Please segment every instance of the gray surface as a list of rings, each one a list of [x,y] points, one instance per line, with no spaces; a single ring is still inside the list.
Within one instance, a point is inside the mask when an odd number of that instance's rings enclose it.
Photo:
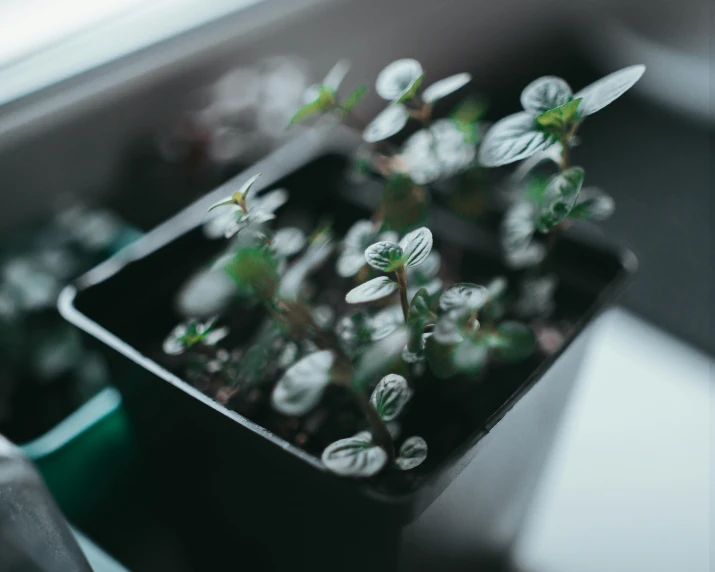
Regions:
[[[556,447],[516,554],[526,570],[539,572],[711,572],[715,563],[710,553],[715,545],[715,499],[712,495],[715,432],[715,394],[712,382],[715,360],[619,308],[605,315],[583,368]]]

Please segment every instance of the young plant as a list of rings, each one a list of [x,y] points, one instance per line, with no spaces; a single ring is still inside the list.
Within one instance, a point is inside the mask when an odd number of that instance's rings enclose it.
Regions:
[[[593,187],[583,188],[585,173],[582,167],[570,166],[570,150],[576,143],[575,135],[585,119],[620,97],[638,81],[644,72],[644,66],[636,65],[612,73],[574,94],[565,80],[552,76],[541,77],[529,84],[521,94],[522,111],[498,121],[485,136],[480,147],[479,160],[484,166],[495,167],[523,160],[514,177],[518,195],[503,217],[501,233],[505,262],[514,269],[532,269],[532,274],[522,282],[522,299],[517,303],[522,309],[530,307],[530,311],[520,311],[522,315],[548,315],[552,302],[537,304],[544,309],[541,313],[531,312],[535,306],[527,300],[540,297],[534,290],[553,293],[555,289],[555,277],[534,277],[550,252],[554,249],[559,235],[573,220],[582,219],[599,221],[609,217],[614,211],[614,200],[600,189]],[[558,172],[546,177],[534,174],[535,169],[544,164],[555,164]],[[545,242],[534,240],[537,233],[546,236]]]
[[[335,392],[349,396],[365,418],[346,436],[325,447],[320,458],[327,469],[341,476],[368,478],[390,469],[412,470],[427,458],[427,442],[416,435],[398,442],[396,423],[413,398],[413,381],[428,369],[435,378],[483,379],[491,366],[514,363],[529,358],[537,348],[536,327],[516,320],[549,316],[554,309],[555,276],[541,272],[540,266],[555,239],[534,240],[537,233],[553,237],[571,219],[602,219],[613,211],[613,203],[600,189],[583,189],[584,169],[569,165],[569,151],[581,121],[624,93],[643,74],[641,65],[624,69],[574,94],[562,78],[543,77],[526,87],[521,98],[524,110],[499,122],[481,139],[479,124],[485,106],[469,98],[446,119],[433,120],[434,104],[470,82],[469,74],[450,76],[423,89],[424,72],[418,61],[403,58],[382,69],[375,83],[377,94],[391,104],[363,129],[363,162],[373,174],[384,179],[384,191],[370,219],[355,222],[340,241],[326,223],[307,236],[295,227],[269,228],[278,208],[289,199],[285,189],[259,193],[252,189],[259,175],[252,177],[233,194],[210,208],[224,210],[206,223],[207,235],[232,237],[226,253],[213,264],[231,277],[245,305],[261,306],[265,318],[246,350],[218,350],[205,365],[222,380],[216,396],[222,403],[260,387],[269,390],[271,408],[298,424],[321,417],[316,413]],[[429,217],[429,186],[442,186],[476,165],[493,167],[524,160],[512,179],[518,181],[520,195],[503,218],[502,237],[508,265],[529,269],[515,299],[503,277],[484,286],[462,281],[445,288],[441,255],[434,248],[432,232],[423,224]],[[367,89],[361,86],[342,99],[338,93],[349,66],[340,61],[319,85],[312,87],[304,106],[295,113],[293,124],[318,115],[358,123],[352,111]],[[226,336],[213,319],[206,323],[191,321],[172,332],[164,347],[167,353],[200,352]],[[342,304],[318,305],[313,276],[325,276],[324,266],[332,259],[336,263],[333,284],[354,280]],[[403,130],[411,118],[421,127],[398,148],[385,141]],[[542,163],[556,163],[559,171],[547,178],[533,174]],[[539,331],[551,331],[547,325],[539,324]]]

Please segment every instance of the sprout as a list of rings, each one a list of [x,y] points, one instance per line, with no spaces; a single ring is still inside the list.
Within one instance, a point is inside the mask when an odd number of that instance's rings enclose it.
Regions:
[[[260,174],[256,174],[250,179],[236,192],[232,195],[212,205],[209,210],[226,206],[230,208],[207,222],[204,226],[204,233],[210,238],[218,238],[222,236],[228,238],[247,228],[253,229],[275,218],[274,212],[288,200],[288,192],[284,189],[277,189],[258,195],[249,192]]]
[[[406,439],[400,449],[397,457],[395,460],[395,464],[399,469],[404,471],[411,470],[423,463],[427,456],[428,451],[427,444],[423,438],[416,436]]]
[[[163,348],[164,352],[170,355],[177,355],[182,353],[196,345],[212,346],[216,344],[228,335],[229,331],[227,327],[213,329],[218,318],[213,318],[203,323],[196,320],[192,320],[179,324],[172,330],[163,343]]]
[[[394,374],[390,374],[382,378],[371,395],[370,402],[380,416],[385,421],[392,421],[400,414],[403,408],[412,395],[412,392],[409,387],[405,378],[399,375]]]
[[[625,68],[601,79],[574,94],[563,79],[552,76],[545,76],[530,83],[521,93],[521,102],[525,111],[507,117],[496,123],[486,135],[480,148],[479,159],[483,166],[494,167],[521,160],[548,149],[551,145],[560,142],[565,153],[581,121],[612,102],[633,86],[646,70],[644,66],[638,65]]]
[[[377,94],[384,99],[397,103],[401,103],[413,98],[422,83],[423,77],[423,69],[419,62],[413,59],[401,59],[393,62],[384,68],[377,77],[375,86]]]

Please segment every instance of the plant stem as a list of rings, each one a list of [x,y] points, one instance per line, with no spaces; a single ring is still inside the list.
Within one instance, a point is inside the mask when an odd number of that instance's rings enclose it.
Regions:
[[[409,302],[407,296],[407,273],[403,265],[395,270],[400,297],[400,299],[403,315],[405,322],[407,322],[409,309]]]
[[[562,150],[561,155],[561,161],[560,166],[561,172],[565,171],[569,166],[569,145],[570,137],[565,137],[561,139]]]
[[[356,401],[363,411],[368,421],[374,439],[376,444],[385,450],[388,456],[388,462],[386,466],[390,464],[395,457],[395,453],[393,440],[385,423],[379,415],[366,396],[362,393],[354,392]]]

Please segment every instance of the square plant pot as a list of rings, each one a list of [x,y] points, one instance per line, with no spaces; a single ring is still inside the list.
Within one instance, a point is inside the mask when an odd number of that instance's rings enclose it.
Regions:
[[[365,481],[338,477],[325,469],[317,451],[302,448],[202,393],[169,368],[160,348],[166,335],[182,318],[174,304],[181,285],[223,251],[224,243],[208,239],[201,230],[209,205],[234,192],[252,173],[263,172],[257,188],[286,187],[292,198],[278,217],[315,223],[329,213],[338,232],[370,213],[366,206],[380,187],[370,181],[357,188],[343,176],[356,139],[349,131],[338,129],[327,135],[312,130],[188,208],[67,288],[58,302],[62,314],[97,342],[116,349],[113,366],[122,369],[130,364],[134,374],[117,377],[147,464],[163,484],[160,502],[186,544],[194,569],[307,570],[446,570],[466,562],[488,568],[508,560],[509,549],[517,535],[587,347],[588,337],[594,317],[614,300],[636,268],[633,254],[608,244],[585,229],[571,229],[555,249],[549,270],[559,277],[556,305],[572,319],[559,350],[496,370],[461,392],[458,406],[448,410],[435,403],[413,402],[415,412],[404,420],[405,429],[419,431],[431,446],[428,461],[405,477]],[[510,272],[502,266],[495,232],[435,206],[427,225],[446,252],[460,251],[459,280],[474,281]],[[255,325],[249,317],[239,335],[247,337]],[[419,426],[429,417],[429,428]]]

